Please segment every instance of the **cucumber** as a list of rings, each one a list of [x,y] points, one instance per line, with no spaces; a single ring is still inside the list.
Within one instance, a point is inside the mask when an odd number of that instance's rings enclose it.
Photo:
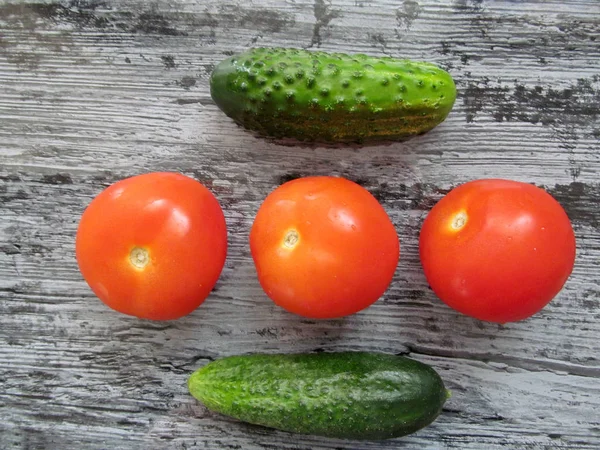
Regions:
[[[448,396],[442,380],[432,367],[408,358],[381,353],[365,352],[339,352],[335,353],[265,354],[232,356],[214,361],[194,372],[188,380],[189,392],[209,409],[245,422],[290,432],[346,439],[382,440],[410,434],[430,424],[438,417]]]
[[[398,140],[427,132],[446,119],[456,100],[456,86],[449,73],[430,63],[360,54],[329,53],[285,48],[256,48],[233,56],[219,63],[212,72],[210,82],[211,95],[218,107],[238,124],[263,136],[330,143],[343,142],[365,142]]]

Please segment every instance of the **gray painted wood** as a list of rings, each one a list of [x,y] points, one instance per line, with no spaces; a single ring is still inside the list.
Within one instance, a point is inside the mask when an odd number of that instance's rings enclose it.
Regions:
[[[600,4],[596,0],[526,1],[339,0],[171,1],[76,0],[59,2],[0,2],[0,429],[0,448],[239,449],[529,448],[600,449],[600,308],[600,208],[600,148]],[[215,107],[208,92],[208,77],[215,64],[228,55],[255,45],[278,45],[399,56],[432,61],[452,71],[460,96],[448,120],[430,133],[403,143],[365,148],[292,147],[257,138],[235,126]],[[293,435],[247,425],[211,413],[189,396],[185,383],[190,372],[216,357],[249,352],[359,349],[403,353],[436,367],[454,394],[435,424],[409,437],[382,442],[352,442]],[[210,186],[223,206],[228,223],[230,248],[226,266],[214,294],[192,315],[166,324],[143,321],[111,312],[95,298],[79,274],[74,257],[74,236],[79,218],[87,203],[110,183],[135,174],[159,170],[180,171]],[[511,178],[542,185],[564,205],[574,224],[579,245],[575,271],[562,292],[545,310],[527,321],[501,326],[471,320],[445,307],[427,287],[418,259],[418,230],[428,210],[452,186],[482,176]],[[263,198],[282,181],[309,174],[337,174],[358,181],[377,196],[393,219],[401,238],[401,259],[393,284],[383,298],[370,308],[344,320],[309,321],[286,314],[269,301],[258,286],[247,243],[248,229]]]

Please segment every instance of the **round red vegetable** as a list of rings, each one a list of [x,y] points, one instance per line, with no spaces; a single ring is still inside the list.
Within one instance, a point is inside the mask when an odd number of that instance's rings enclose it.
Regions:
[[[190,313],[204,301],[215,285],[223,268],[227,251],[226,223],[221,207],[212,193],[200,183],[184,175],[173,173],[149,173],[119,181],[100,193],[89,205],[81,217],[76,239],[76,255],[81,273],[95,294],[110,307],[125,314],[156,320],[176,319]]]
[[[369,306],[382,296],[392,280],[399,258],[399,240],[394,227],[384,209],[368,191],[357,184],[346,179],[335,177],[306,177],[287,182],[279,187],[268,196],[260,207],[250,233],[251,250],[261,286],[274,302],[289,311],[306,317],[317,318],[333,318],[353,314]]]
[[[485,179],[466,183],[452,190],[434,206],[423,223],[420,239],[420,254],[423,268],[431,288],[442,301],[458,311],[481,320],[503,323],[525,319],[540,311],[558,294],[571,274],[575,262],[576,245],[574,233],[568,216],[559,203],[543,189],[521,182],[496,179]]]

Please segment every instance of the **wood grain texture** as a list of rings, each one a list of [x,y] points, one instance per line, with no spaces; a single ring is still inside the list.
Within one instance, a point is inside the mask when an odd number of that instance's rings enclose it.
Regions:
[[[58,2],[0,2],[0,415],[0,448],[115,449],[274,449],[509,448],[600,449],[600,341],[600,208],[600,120],[600,4],[595,0],[541,1],[326,0],[182,1],[73,0]],[[397,56],[432,61],[452,72],[460,95],[449,119],[428,134],[405,142],[382,146],[333,148],[294,146],[257,138],[236,126],[219,111],[209,96],[208,78],[213,67],[226,56],[254,45],[278,45]],[[353,442],[294,435],[250,426],[210,413],[187,393],[186,379],[193,370],[216,357],[249,352],[311,351],[318,350],[376,350],[406,354],[435,366],[454,394],[435,424],[409,437],[382,442]],[[212,296],[195,312],[179,321],[155,323],[122,316],[107,309],[95,298],[79,274],[74,257],[74,235],[82,209],[106,186],[124,177],[155,170],[179,171],[206,183],[223,205],[229,229],[229,254],[224,272]],[[573,222],[578,244],[576,267],[565,288],[547,308],[527,321],[501,326],[474,321],[445,307],[428,288],[418,260],[418,232],[426,213],[452,186],[481,176],[510,178],[542,185],[563,204]],[[279,184],[297,176],[334,173],[358,181],[380,199],[401,235],[401,260],[392,285],[381,301],[361,313],[343,320],[313,321],[290,316],[268,301],[256,279],[247,241],[250,225],[263,198]]]

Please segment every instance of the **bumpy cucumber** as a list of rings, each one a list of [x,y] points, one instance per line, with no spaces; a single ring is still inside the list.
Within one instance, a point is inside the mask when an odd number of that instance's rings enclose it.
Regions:
[[[429,366],[408,358],[380,353],[364,352],[339,352],[335,353],[318,353],[232,356],[209,363],[192,374],[188,382],[190,393],[209,409],[246,422],[291,432],[347,439],[386,439],[410,434],[432,423],[440,413],[448,394],[439,375]]]
[[[358,54],[353,55],[280,48],[257,48],[231,57],[218,64],[212,73],[210,84],[212,97],[222,111],[243,127],[266,136],[311,141],[336,142],[358,142],[400,139],[427,132],[443,121],[451,110],[456,98],[455,84],[450,74],[430,63]]]

